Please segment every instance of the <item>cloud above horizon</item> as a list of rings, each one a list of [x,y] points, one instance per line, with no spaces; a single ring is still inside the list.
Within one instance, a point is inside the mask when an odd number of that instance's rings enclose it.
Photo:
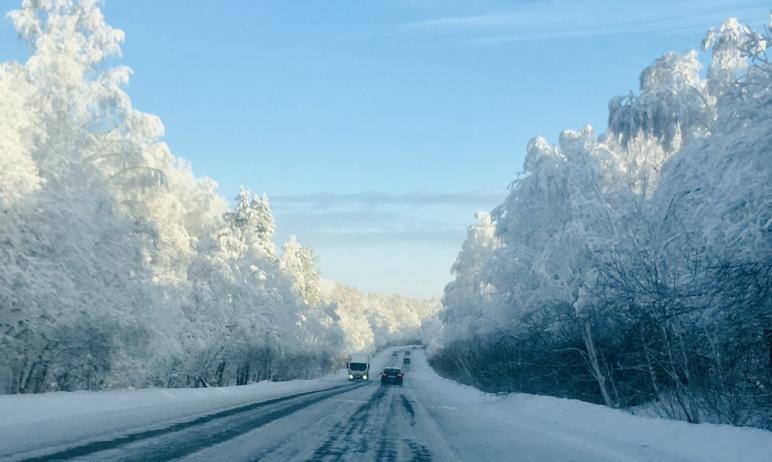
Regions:
[[[649,1],[632,3],[609,0],[594,0],[584,1],[557,0],[522,3],[504,11],[484,12],[475,15],[438,17],[402,24],[403,29],[418,32],[449,35],[478,43],[520,42],[637,33],[650,33],[703,32],[709,27],[715,27],[728,17],[733,16],[745,21],[765,23],[769,18],[769,3],[757,0],[741,0],[733,2],[687,0],[680,2]]]
[[[461,246],[468,226],[473,223],[475,211],[490,210],[504,199],[506,192],[456,192],[446,193],[410,192],[398,194],[371,191],[355,193],[330,193],[324,192],[300,195],[279,195],[268,197],[276,218],[279,240],[287,239],[284,230],[291,230],[303,242],[320,249],[327,247],[362,247],[385,246],[403,243],[410,245],[445,246],[455,249]]]
[[[442,193],[413,191],[399,194],[371,191],[354,193],[342,193],[320,192],[311,194],[291,195],[275,195],[268,197],[273,206],[298,205],[304,205],[327,208],[359,205],[367,208],[388,205],[401,205],[415,207],[444,205],[453,206],[466,206],[484,204],[499,201],[505,196],[501,192],[460,192]]]

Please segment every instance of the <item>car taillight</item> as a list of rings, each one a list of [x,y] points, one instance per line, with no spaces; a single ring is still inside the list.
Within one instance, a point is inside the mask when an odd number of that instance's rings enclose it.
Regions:
[[[397,376],[398,377],[402,377],[403,374],[402,373],[398,373]]]
[[[382,373],[382,377],[387,377],[387,374],[386,373]]]

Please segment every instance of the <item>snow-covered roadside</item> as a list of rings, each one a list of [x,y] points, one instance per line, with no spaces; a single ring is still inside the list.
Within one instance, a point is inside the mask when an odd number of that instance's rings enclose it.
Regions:
[[[695,425],[684,422],[636,416],[622,411],[575,400],[525,394],[493,395],[439,376],[428,365],[423,351],[413,355],[413,370],[406,376],[420,396],[431,396],[431,403],[423,403],[429,406],[433,405],[464,419],[484,421],[496,421],[497,425],[488,428],[501,434],[486,433],[488,438],[506,440],[519,429],[544,435],[545,439],[560,441],[594,451],[610,460],[661,460],[766,462],[772,460],[772,432],[753,428],[741,428],[723,425],[705,424]]]
[[[0,458],[6,455],[46,447],[57,446],[93,438],[104,438],[151,425],[178,420],[187,420],[197,416],[240,405],[323,388],[345,383],[345,375],[343,371],[316,380],[296,380],[285,382],[266,382],[236,387],[208,388],[119,390],[98,392],[59,392],[34,395],[0,395]]]
[[[118,390],[97,392],[80,391],[76,392],[58,392],[30,395],[0,395],[0,458],[7,455],[41,448],[65,445],[82,440],[115,436],[140,428],[183,420],[229,408],[298,393],[328,388],[347,383],[345,368],[335,373],[317,379],[280,382],[263,382],[242,386],[203,388]],[[391,348],[380,353],[373,360],[373,370],[382,366],[391,356]]]

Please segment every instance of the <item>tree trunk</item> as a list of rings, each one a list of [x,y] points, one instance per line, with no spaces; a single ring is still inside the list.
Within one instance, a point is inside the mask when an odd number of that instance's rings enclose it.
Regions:
[[[689,360],[684,341],[683,336],[679,334],[678,337],[683,366],[682,367],[686,383],[687,391],[691,391],[694,387],[692,380]],[[697,405],[695,397],[691,393],[687,393],[688,404],[691,416],[691,423],[700,423],[701,420],[699,408]]]
[[[248,363],[237,369],[237,385],[247,385],[250,375],[250,367]]]
[[[227,362],[225,361],[221,361],[218,365],[217,370],[216,368],[217,385],[220,387],[224,386],[224,373],[226,368]]]
[[[648,372],[650,377],[651,384],[655,395],[656,400],[660,400],[661,394],[657,381],[656,374],[649,349],[645,338],[644,333],[643,326],[640,330],[641,339],[643,347],[644,355],[646,360]]]
[[[583,338],[588,355],[589,362],[591,366],[593,376],[596,378],[605,403],[609,407],[615,407],[607,389],[605,376],[602,372],[597,354],[592,337],[590,323],[589,319],[583,319]]]
[[[772,328],[765,328],[764,331],[764,336],[767,344],[768,352],[768,365],[771,370],[772,368]]]

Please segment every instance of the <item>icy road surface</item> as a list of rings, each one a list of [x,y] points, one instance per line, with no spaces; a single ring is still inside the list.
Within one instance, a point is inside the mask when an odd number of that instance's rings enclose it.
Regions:
[[[295,390],[285,395],[263,398],[159,425],[146,425],[106,436],[99,436],[35,450],[0,452],[8,460],[109,460],[138,461],[173,460],[208,461],[218,460],[313,461],[357,460],[376,461],[539,461],[772,460],[772,433],[760,430],[708,425],[696,426],[683,423],[643,418],[581,402],[528,395],[492,396],[441,378],[429,368],[422,350],[412,350],[412,369],[407,370],[404,386],[380,386],[377,374],[371,382],[349,383],[339,376],[315,381],[315,388],[294,384]],[[406,348],[400,348],[396,357],[386,352],[375,361],[376,366],[401,365]]]

